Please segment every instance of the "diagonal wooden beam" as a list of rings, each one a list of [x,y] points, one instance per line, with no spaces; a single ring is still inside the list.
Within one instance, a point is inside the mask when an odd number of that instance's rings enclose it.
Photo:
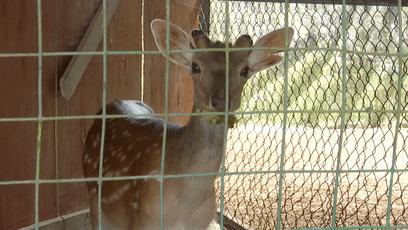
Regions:
[[[77,55],[72,57],[59,82],[61,93],[63,97],[67,100],[71,98],[74,93],[76,88],[80,81],[84,72],[88,65],[92,56],[90,55]],[[102,1],[89,26],[88,27],[76,51],[78,52],[91,51],[96,51],[97,48],[102,39],[103,35],[103,3]],[[110,0],[106,2],[106,24],[108,25],[114,13],[117,9],[120,2],[120,0]]]

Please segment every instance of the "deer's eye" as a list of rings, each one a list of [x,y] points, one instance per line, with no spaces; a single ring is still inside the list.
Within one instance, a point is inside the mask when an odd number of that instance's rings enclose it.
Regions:
[[[247,66],[241,71],[240,76],[246,78],[248,77],[249,69],[249,67]]]
[[[199,66],[197,66],[199,65],[193,62],[191,67],[192,69],[192,73],[197,74],[201,72],[201,70]]]

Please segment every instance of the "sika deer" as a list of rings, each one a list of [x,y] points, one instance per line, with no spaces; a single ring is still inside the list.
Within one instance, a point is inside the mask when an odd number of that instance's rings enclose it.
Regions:
[[[136,175],[155,175],[160,173],[161,151],[163,132],[163,120],[146,116],[142,118],[119,118],[106,120],[106,126],[104,147],[103,176],[110,177]],[[211,48],[222,48],[226,45],[220,41],[212,42],[202,31],[194,30],[191,34],[193,43],[190,43],[190,37],[179,27],[170,25],[170,50],[182,50],[186,52],[171,53],[167,58],[191,71],[194,82],[194,93],[193,111],[225,111],[225,77],[226,53],[222,51],[200,52],[191,53],[190,49]],[[165,164],[164,174],[218,173],[223,153],[223,138],[224,122],[220,122],[219,115],[215,120],[210,116],[192,116],[188,124],[184,127],[169,124],[167,131]],[[148,230],[159,229],[160,211],[160,180],[153,179],[104,181],[102,191],[102,212],[104,229],[143,229]],[[163,208],[165,229],[206,229],[215,217],[216,207],[214,184],[216,176],[201,176],[163,180],[164,190]],[[229,62],[229,111],[235,111],[240,105],[242,89],[248,78],[257,72],[280,62],[283,58],[276,54],[279,50],[260,50],[244,51],[230,51]],[[88,132],[83,159],[85,177],[98,177],[98,170],[102,122],[97,118]],[[284,48],[285,29],[281,29],[270,33],[260,38],[254,45],[249,35],[241,35],[230,48],[268,47]],[[117,101],[106,105],[106,114],[152,114],[152,110],[142,102],[132,101]],[[166,23],[161,20],[153,20],[151,27],[157,45],[164,55],[166,44]],[[97,212],[97,182],[89,182],[88,186],[90,201],[91,219],[94,230],[98,227]],[[289,43],[293,36],[293,29],[287,28]]]

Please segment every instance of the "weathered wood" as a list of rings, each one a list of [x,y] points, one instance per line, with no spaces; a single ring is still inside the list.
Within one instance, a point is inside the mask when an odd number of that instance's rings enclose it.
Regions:
[[[42,230],[89,230],[91,229],[89,213],[89,209],[84,209],[77,212],[72,213],[47,220],[39,223],[39,229]],[[19,230],[31,230],[35,229],[35,225],[31,225],[18,229]]]
[[[92,57],[75,94],[69,102],[63,99],[59,93],[58,81],[69,61],[69,56],[48,56],[43,58],[42,81],[43,115],[51,116],[95,114],[102,104],[102,56]],[[91,121],[87,120],[72,120],[70,121],[48,121],[43,123],[41,158],[41,178],[45,179],[82,177],[81,157],[82,153],[82,138],[85,134]],[[65,51],[75,51],[101,1],[97,0],[42,0],[43,52]],[[7,100],[0,100],[0,117],[34,117],[38,115],[37,89],[38,71],[38,59],[34,57],[0,58],[0,96]],[[36,122],[0,122],[0,143],[3,159],[0,163],[0,181],[35,179]],[[0,20],[0,52],[37,52],[37,29],[36,0],[14,0],[12,1],[0,1],[0,16],[4,20]],[[121,0],[117,13],[113,17],[108,30],[109,50],[141,50],[141,0]],[[5,230],[14,229],[32,224],[34,219],[34,185],[13,185],[11,186],[0,186],[0,229]],[[108,102],[117,99],[140,99],[141,59],[139,55],[122,55],[108,58]],[[83,183],[53,185],[40,185],[40,221],[88,207],[87,194]]]
[[[69,102],[60,97],[57,98],[57,115],[94,115],[102,105],[102,95],[103,87],[102,83],[103,71],[103,62],[101,56],[93,56],[75,93]],[[82,166],[77,162],[81,162],[83,148],[83,139],[92,120],[72,120],[70,121],[58,121],[57,139],[58,147],[58,160],[57,164],[58,170],[57,178],[77,178],[83,176]],[[109,50],[141,50],[141,0],[121,0],[119,7],[114,15],[108,28],[108,46]],[[140,99],[141,59],[139,55],[108,56],[108,77],[107,102],[117,99]],[[82,209],[88,206],[87,194],[84,183],[78,183],[74,184],[59,185],[59,214],[66,214],[76,210]],[[77,13],[78,9],[70,9],[70,1],[67,0],[62,8],[72,19]],[[63,37],[61,42],[67,44],[74,38],[67,38]],[[65,67],[62,65],[57,71],[58,72]],[[101,2],[97,0],[95,6]],[[67,22],[65,26],[69,26],[69,20]],[[63,27],[58,30],[65,31]]]
[[[0,58],[0,112],[0,117],[34,117],[38,115],[38,90],[37,86],[38,74],[38,59],[34,57],[15,57],[13,58]],[[0,122],[0,142],[2,159],[0,163],[0,181],[35,179],[36,140],[37,124],[33,122]],[[0,53],[38,52],[36,0],[16,0],[14,1],[0,1]],[[0,187],[0,229],[5,230],[13,229],[32,223],[34,219],[34,185],[9,185]],[[40,212],[40,218],[50,218],[57,214],[55,203],[56,197],[56,185],[41,186],[39,200],[41,205]],[[53,159],[47,153],[53,151],[52,135],[44,135],[42,147],[44,155],[41,159],[41,178],[55,176],[55,165]],[[44,128],[52,129],[52,123],[44,123]]]

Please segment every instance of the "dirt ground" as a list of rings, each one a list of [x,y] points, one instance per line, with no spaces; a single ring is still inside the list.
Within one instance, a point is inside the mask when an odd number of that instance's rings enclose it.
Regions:
[[[389,126],[374,128],[346,128],[342,136],[340,129],[336,129],[324,127],[310,128],[300,126],[287,128],[283,147],[283,130],[280,126],[252,125],[246,125],[230,130],[227,146],[226,169],[227,173],[246,172],[250,174],[229,175],[225,177],[225,213],[237,222],[250,229],[273,229],[276,221],[279,193],[279,182],[281,178],[279,172],[282,151],[284,151],[283,163],[285,171],[282,178],[281,208],[282,226],[286,229],[305,227],[329,227],[332,220],[334,195],[336,190],[336,178],[338,182],[336,205],[336,223],[340,227],[367,225],[386,225],[388,197],[391,174],[388,170],[392,168],[393,153],[396,157],[395,169],[400,170],[393,174],[390,221],[394,225],[408,225],[408,171],[401,172],[408,169],[408,128],[401,128],[397,136],[396,151],[392,151],[395,137],[395,127]],[[337,162],[339,151],[339,138],[343,139],[341,147],[340,162]],[[341,171],[337,175],[335,170],[338,163]]]

